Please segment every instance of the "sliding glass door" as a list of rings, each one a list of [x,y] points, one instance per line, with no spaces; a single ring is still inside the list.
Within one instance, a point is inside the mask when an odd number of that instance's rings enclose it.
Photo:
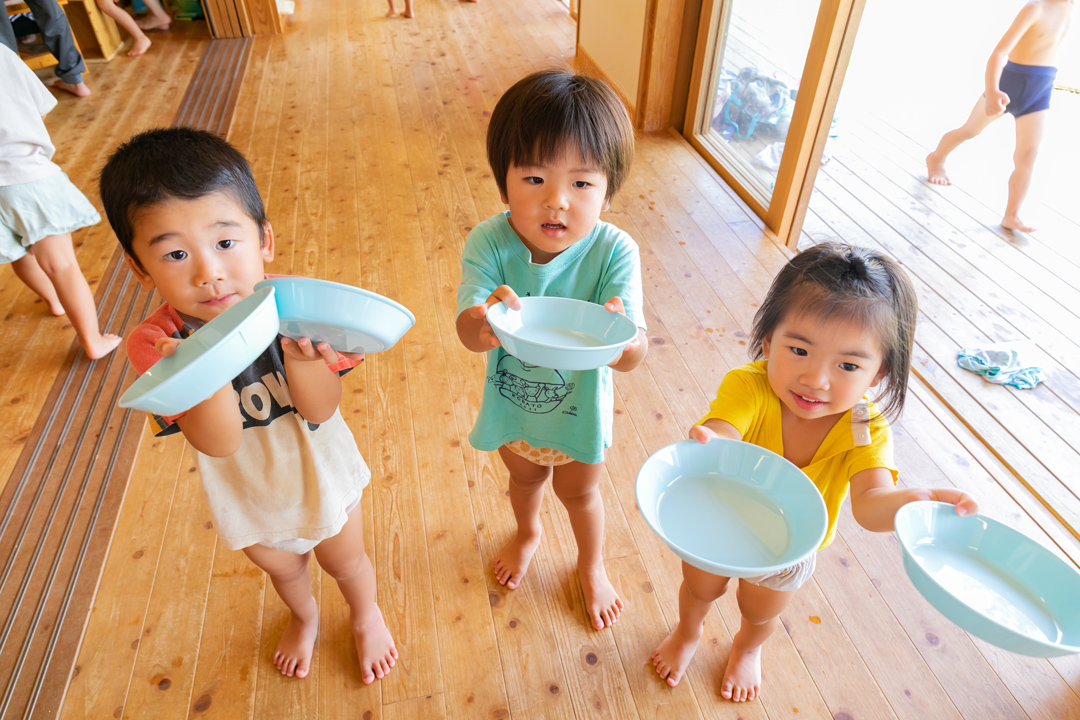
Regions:
[[[704,0],[697,52],[684,134],[779,237],[793,246],[805,207],[813,177],[828,131],[863,0]]]

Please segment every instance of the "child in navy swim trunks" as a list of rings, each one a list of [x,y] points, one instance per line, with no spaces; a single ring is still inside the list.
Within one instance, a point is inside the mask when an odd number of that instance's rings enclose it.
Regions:
[[[1004,229],[1033,232],[1034,228],[1020,220],[1019,211],[1029,189],[1038,148],[1042,139],[1056,71],[1054,61],[1067,31],[1075,0],[1033,0],[1022,8],[990,57],[985,74],[985,91],[962,126],[945,134],[934,151],[926,157],[930,183],[945,185],[951,184],[944,167],[947,156],[964,141],[975,137],[995,120],[1007,113],[1016,117],[1016,146],[1014,154],[1014,172],[1010,175],[1007,205],[1001,224]]]

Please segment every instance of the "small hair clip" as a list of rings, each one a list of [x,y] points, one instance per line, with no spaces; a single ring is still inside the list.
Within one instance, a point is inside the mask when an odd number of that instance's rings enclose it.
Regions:
[[[851,410],[851,423],[853,442],[855,446],[866,446],[871,444],[871,438],[869,424],[869,414],[868,402],[864,399],[858,402]]]

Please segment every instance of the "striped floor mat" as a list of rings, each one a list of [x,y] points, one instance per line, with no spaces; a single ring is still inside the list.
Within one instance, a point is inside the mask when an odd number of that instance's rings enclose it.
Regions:
[[[133,378],[122,350],[90,362],[75,341],[0,499],[0,718],[56,718],[74,665],[138,447],[145,416],[116,406],[121,394]],[[227,134],[251,49],[250,38],[211,41],[172,123]],[[112,258],[98,290],[98,312],[103,330],[126,335],[160,302],[128,273],[119,248]]]

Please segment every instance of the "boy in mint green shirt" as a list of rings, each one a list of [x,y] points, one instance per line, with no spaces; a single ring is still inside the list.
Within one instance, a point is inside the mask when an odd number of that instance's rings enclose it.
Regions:
[[[524,77],[501,97],[492,114],[486,143],[489,161],[508,209],[471,230],[462,255],[462,280],[457,293],[457,330],[462,343],[473,352],[488,352],[487,377],[480,412],[469,442],[479,450],[498,450],[510,473],[509,494],[518,525],[517,532],[495,558],[494,567],[498,582],[514,590],[524,577],[541,537],[540,507],[547,479],[567,510],[579,549],[578,570],[589,619],[596,629],[612,626],[624,607],[607,576],[602,559],[604,512],[599,487],[605,449],[611,445],[613,400],[612,369],[626,373],[641,363],[647,351],[638,247],[626,233],[598,218],[628,173],[633,153],[633,130],[626,110],[611,88],[601,81],[561,70],[547,70]],[[486,320],[487,308],[500,301],[515,309],[522,296],[558,296],[604,304],[609,311],[623,313],[638,325],[638,335],[608,367],[587,371],[565,371],[531,366],[504,352]]]

